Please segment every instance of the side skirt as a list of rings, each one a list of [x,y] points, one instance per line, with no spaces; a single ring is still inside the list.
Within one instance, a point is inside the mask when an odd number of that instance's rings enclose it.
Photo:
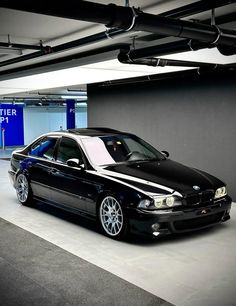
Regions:
[[[96,216],[90,214],[75,208],[68,207],[64,205],[53,202],[40,197],[36,197],[35,195],[34,199],[49,205],[54,207],[59,208],[66,211],[82,216],[86,218],[94,221],[96,220]]]

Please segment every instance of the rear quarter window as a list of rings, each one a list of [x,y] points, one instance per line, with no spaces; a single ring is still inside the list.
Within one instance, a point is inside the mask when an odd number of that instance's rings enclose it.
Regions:
[[[44,158],[50,160],[52,160],[54,156],[54,152],[56,144],[58,138],[56,137],[46,137],[42,139],[41,139],[32,145],[28,150],[28,151],[27,155],[39,157]]]

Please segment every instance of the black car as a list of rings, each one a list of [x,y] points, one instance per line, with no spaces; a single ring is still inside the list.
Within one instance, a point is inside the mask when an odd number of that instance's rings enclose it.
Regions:
[[[19,201],[24,205],[31,205],[34,199],[41,200],[47,203],[97,220],[105,234],[116,239],[121,239],[130,231],[156,236],[165,234],[185,232],[203,228],[223,222],[230,218],[231,199],[227,194],[225,184],[215,177],[202,171],[185,166],[168,158],[168,152],[159,152],[149,144],[135,135],[106,128],[90,128],[86,129],[74,129],[44,134],[23,149],[12,153],[9,175],[15,188]]]

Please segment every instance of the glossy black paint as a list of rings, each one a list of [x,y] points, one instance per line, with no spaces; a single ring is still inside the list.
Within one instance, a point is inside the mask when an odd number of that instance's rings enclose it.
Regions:
[[[221,187],[223,183],[218,179],[210,175],[198,170],[188,167],[176,162],[169,159],[165,159],[157,162],[156,161],[148,162],[137,162],[124,165],[119,165],[109,166],[107,169],[111,171],[128,175],[139,178],[169,187],[180,192],[189,193],[193,192],[192,186],[197,184],[201,189],[201,190],[210,189]]]
[[[11,163],[9,174],[14,185],[18,174],[23,173],[27,176],[35,198],[42,200],[48,203],[79,214],[96,219],[98,205],[106,195],[113,195],[121,204],[128,219],[130,230],[136,232],[147,234],[153,234],[152,224],[157,223],[161,226],[158,230],[159,234],[166,234],[194,230],[202,228],[225,221],[229,218],[229,213],[231,206],[231,198],[227,196],[215,202],[213,198],[215,190],[225,184],[218,179],[202,171],[187,167],[164,157],[161,161],[135,161],[107,166],[100,170],[95,168],[89,161],[81,147],[81,166],[72,168],[65,163],[56,162],[57,153],[62,137],[76,138],[84,135],[92,137],[96,136],[120,134],[120,132],[112,130],[98,128],[96,129],[80,129],[54,133],[49,134],[57,139],[51,160],[31,155],[29,149],[31,145],[12,154]],[[170,189],[181,193],[183,197],[183,206],[162,210],[148,211],[137,207],[141,199],[151,199],[147,192],[166,194],[171,194]],[[200,186],[200,191],[193,190],[194,185]],[[148,184],[144,182],[151,182],[159,185]]]

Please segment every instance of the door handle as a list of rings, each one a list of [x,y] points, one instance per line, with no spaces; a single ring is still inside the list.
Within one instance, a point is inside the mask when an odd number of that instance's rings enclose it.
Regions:
[[[58,169],[52,168],[48,170],[48,172],[49,174],[56,175],[60,173],[60,171],[56,170]]]
[[[30,168],[34,165],[33,164],[30,160],[27,164],[29,169]]]

